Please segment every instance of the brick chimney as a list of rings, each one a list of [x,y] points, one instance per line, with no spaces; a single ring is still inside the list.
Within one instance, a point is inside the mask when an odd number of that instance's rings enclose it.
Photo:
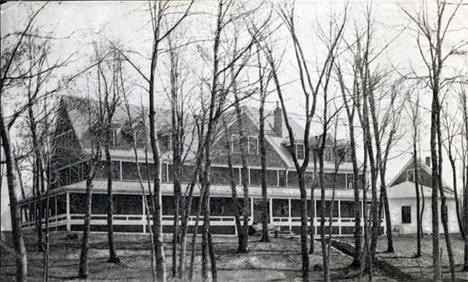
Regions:
[[[425,164],[430,167],[431,167],[431,157],[427,156],[429,157],[425,157]]]
[[[274,126],[274,131],[278,137],[283,137],[283,114],[278,102],[277,100],[276,104],[276,108],[275,108],[273,113],[274,117],[274,121],[273,128]]]

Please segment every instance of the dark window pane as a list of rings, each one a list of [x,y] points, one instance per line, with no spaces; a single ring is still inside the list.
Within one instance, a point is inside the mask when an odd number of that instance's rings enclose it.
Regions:
[[[259,169],[250,169],[250,184],[253,185],[260,186],[261,184],[261,170]]]
[[[300,217],[301,215],[301,200],[294,199],[292,200],[291,201],[291,216],[294,217]]]
[[[285,187],[286,185],[286,171],[282,170],[280,170],[279,173],[279,186],[281,187]]]
[[[411,223],[411,206],[403,206],[401,207],[402,217],[402,222],[403,224],[407,224]]]
[[[340,207],[341,217],[344,218],[354,218],[354,208],[355,202],[351,201],[341,201],[340,203]],[[359,209],[361,209],[361,204],[359,204]]]
[[[92,201],[92,214],[107,214],[107,207],[108,203],[107,194],[93,194],[92,197],[93,197]],[[113,204],[114,208],[116,204],[114,200]],[[115,207],[114,210],[115,212]]]
[[[66,195],[65,194],[57,196],[57,213],[58,215],[67,213],[66,212]]]
[[[186,165],[182,167],[181,172],[181,177],[180,175],[181,182],[186,183],[188,183],[192,181],[193,174],[194,172],[195,166],[187,165]]]
[[[143,180],[147,180],[148,178],[148,173],[146,164],[141,162],[137,164],[138,163],[132,162],[122,162],[122,174],[123,180],[138,180],[138,166],[139,164],[141,176]],[[150,164],[150,168],[149,173],[150,180],[154,179],[156,175],[156,170],[154,166],[154,164]],[[162,181],[164,179],[163,175],[162,177]],[[163,167],[164,169],[164,164]]]
[[[85,213],[86,209],[85,204],[86,199],[86,195],[84,194],[71,193],[70,196],[70,213]]]
[[[197,215],[199,207],[199,197],[193,197],[192,200],[191,209],[191,213],[189,213],[193,216]]]
[[[82,181],[85,177],[84,175],[84,171],[82,163],[80,163],[70,167],[70,179],[71,183],[74,183]]]
[[[311,216],[315,216],[315,206],[314,208],[311,204],[311,201],[309,200],[307,200],[307,204],[308,214],[309,218]]]
[[[273,199],[273,216],[278,217],[289,217],[289,204],[287,199]]]
[[[142,214],[142,197],[139,195],[120,195],[118,194],[113,196],[114,212],[116,214],[133,214],[137,215]]]
[[[306,186],[310,187],[313,183],[313,181],[314,177],[313,172],[305,172],[305,180]]]
[[[100,161],[96,168],[95,180],[96,179],[107,179],[106,164],[104,161]],[[111,169],[112,179],[117,180],[121,179],[120,178],[120,162],[116,161],[112,161],[111,164]]]
[[[325,201],[325,217],[329,217],[330,215],[331,208],[332,202],[330,201]],[[321,217],[322,215],[322,208],[321,201],[318,201],[316,202],[317,216]],[[338,204],[336,200],[333,204],[333,210],[332,217],[338,217]]]
[[[212,167],[210,172],[211,182],[212,184],[225,185],[229,185],[231,180],[230,171],[228,167]],[[234,180],[237,186],[239,183],[239,169],[237,168],[233,168]]]
[[[287,182],[288,187],[297,187],[298,185],[298,179],[297,175],[298,175],[296,171],[289,171],[288,174],[288,184]]]
[[[343,189],[347,188],[346,187],[346,174],[337,174],[336,177],[336,188]]]
[[[223,216],[225,213],[225,199],[223,198],[217,198],[214,197],[210,198],[210,207],[211,215],[216,216]]]
[[[296,155],[298,159],[304,159],[305,155],[304,145],[302,144],[298,144],[294,145],[296,146]]]
[[[175,211],[175,200],[174,196],[162,196],[162,213],[165,215],[174,215]]]
[[[332,188],[333,182],[333,174],[329,173],[325,173],[323,174],[324,176],[324,182],[325,188]]]

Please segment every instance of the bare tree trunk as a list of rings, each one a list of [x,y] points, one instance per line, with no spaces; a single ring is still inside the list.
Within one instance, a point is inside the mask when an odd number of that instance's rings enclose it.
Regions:
[[[438,104],[438,91],[435,89],[433,89],[432,97],[431,116],[430,144],[431,150],[432,172],[432,196],[431,200],[432,220],[432,251],[433,273],[433,281],[441,281],[440,257],[439,228],[439,220],[438,216],[439,212],[438,199],[439,199],[438,192],[439,194],[438,183],[438,160],[436,147],[437,141],[437,130],[436,125]]]
[[[3,109],[3,104],[0,108],[0,135],[4,152],[6,167],[7,184],[9,193],[12,234],[14,249],[16,253],[15,259],[16,265],[16,281],[26,281],[28,273],[27,270],[27,255],[21,228],[21,215],[18,203],[19,195],[18,197],[17,180],[14,172],[15,162],[13,152],[11,149],[10,136],[5,124]],[[2,103],[1,100],[2,93],[0,91],[0,104]]]
[[[110,136],[109,135],[110,127],[107,127],[106,130],[107,131],[106,136],[107,141],[104,146],[106,162],[105,166],[107,178],[107,229],[108,227],[107,233],[108,241],[109,257],[107,261],[111,263],[119,263],[120,259],[116,255],[114,243],[113,222],[113,196],[112,181],[113,183],[112,176],[112,164],[111,157],[109,149]],[[109,122],[107,125],[110,126]]]
[[[234,170],[232,162],[232,151],[229,133],[227,125],[225,121],[223,120],[226,142],[227,158],[227,162],[229,170],[229,177],[234,209],[234,215],[236,227],[238,240],[238,250],[241,246],[243,241],[243,237],[244,233],[243,234],[242,227],[240,217],[239,202],[237,194],[236,185],[234,178]]]
[[[237,121],[239,138],[239,144],[241,159],[242,167],[241,172],[242,170],[241,178],[243,190],[243,195],[244,199],[243,203],[243,213],[242,240],[240,245],[237,252],[244,253],[249,251],[248,246],[248,232],[250,211],[249,198],[249,186],[247,156],[246,150],[247,142],[247,137],[244,133],[243,124],[242,114],[239,102],[239,98],[237,93],[237,89],[234,90],[235,100],[235,105],[237,117]]]
[[[353,261],[351,265],[356,268],[360,268],[361,266],[361,208],[359,190],[359,169],[357,161],[356,146],[355,134],[354,127],[354,118],[356,110],[356,103],[353,103],[350,107],[346,93],[346,88],[344,82],[343,75],[340,67],[338,64],[337,69],[337,73],[340,86],[342,94],[344,104],[348,119],[348,125],[350,141],[351,158],[353,169],[353,177],[354,207],[354,218],[355,222],[354,229],[354,252]],[[353,82],[353,92],[357,90],[356,87],[356,76]]]
[[[156,174],[154,181],[153,204],[153,235],[155,246],[157,280],[164,282],[166,281],[166,269],[162,233],[162,217],[161,194],[161,169],[160,150],[159,145],[156,139],[155,126],[155,105],[154,101],[155,89],[154,90],[155,72],[157,63],[158,41],[154,39],[150,71],[149,90],[148,92],[149,96],[149,126],[150,130],[149,134]],[[158,36],[154,37],[158,39]]]
[[[316,218],[315,210],[315,206],[314,191],[317,184],[317,151],[315,147],[313,149],[313,179],[312,184],[310,190],[311,212],[309,216],[310,222],[310,241],[309,254],[314,254],[315,250],[314,238],[315,236],[315,216]]]
[[[463,154],[462,158],[463,164],[462,170],[463,178],[463,225],[465,237],[464,238],[464,256],[463,271],[468,271],[468,166],[467,162],[468,144],[468,115],[467,96],[464,90],[460,95],[460,102],[462,110],[463,117],[463,121],[462,125],[463,129],[462,144],[462,150]]]
[[[420,214],[421,207],[420,206],[420,198],[419,177],[419,167],[417,160],[417,153],[416,140],[413,140],[413,163],[415,175],[414,176],[414,180],[416,196],[416,206],[417,228],[417,247],[415,257],[419,258],[420,256],[421,258],[421,226],[422,224]],[[413,138],[416,139],[416,137]]]
[[[453,251],[451,246],[451,242],[448,224],[448,211],[447,202],[442,181],[442,138],[440,117],[441,111],[440,106],[440,102],[441,101],[437,100],[437,120],[436,118],[437,126],[437,130],[438,158],[438,187],[440,191],[441,203],[441,217],[442,223],[444,230],[444,234],[449,262],[450,269],[451,275],[451,281],[456,281],[455,261],[454,263]]]
[[[468,234],[468,180],[467,182],[468,176],[468,166],[465,165],[464,168],[465,180],[465,184],[463,190],[463,214],[464,226],[465,234]],[[468,236],[465,236],[464,241],[464,256],[463,271],[468,271]],[[467,140],[468,138],[468,132],[465,133]],[[465,119],[465,126],[467,126],[468,128],[467,122]]]
[[[88,260],[89,242],[90,224],[90,220],[92,205],[92,197],[93,181],[94,173],[95,167],[94,169],[95,164],[87,163],[86,166],[86,190],[85,215],[83,227],[83,231],[81,247],[80,258],[79,272],[78,277],[81,279],[87,279],[88,275]],[[94,162],[93,160],[89,162]]]
[[[267,173],[266,159],[265,136],[265,121],[264,112],[265,96],[263,86],[263,80],[260,76],[260,91],[261,95],[260,99],[259,120],[260,127],[259,136],[260,153],[261,169],[261,179],[262,201],[262,235],[261,242],[270,242],[269,235],[268,225],[269,211],[268,206],[267,183],[266,177]]]

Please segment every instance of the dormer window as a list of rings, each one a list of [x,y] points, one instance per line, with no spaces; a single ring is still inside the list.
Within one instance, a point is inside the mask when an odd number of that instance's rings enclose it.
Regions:
[[[162,134],[160,137],[160,144],[166,148],[168,149],[172,147],[172,138],[171,134],[167,133],[166,134]]]
[[[257,136],[249,136],[248,139],[248,144],[247,149],[248,147],[248,153],[254,155],[258,154],[258,140]]]
[[[305,158],[305,151],[304,144],[295,144],[295,151],[297,158],[297,159],[301,159],[301,160]]]

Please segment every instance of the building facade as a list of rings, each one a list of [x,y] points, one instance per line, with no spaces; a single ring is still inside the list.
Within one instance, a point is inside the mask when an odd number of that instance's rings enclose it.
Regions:
[[[396,233],[407,234],[412,234],[417,233],[417,206],[415,182],[415,166],[411,158],[401,169],[390,183],[388,190],[388,195],[392,227]],[[430,166],[430,158],[426,158],[425,162],[418,159],[417,164],[420,188],[420,208],[422,211],[421,224],[423,233],[432,233],[432,211],[431,207],[432,195],[432,174]],[[456,203],[453,190],[443,181],[444,193],[447,199],[447,205],[448,225],[450,234],[459,232],[459,226],[457,221],[456,208]],[[440,194],[439,197],[439,232],[443,233],[444,231],[440,214],[441,208]]]
[[[47,196],[42,199],[43,213],[49,212],[49,228],[60,230],[82,231],[85,209],[85,163],[89,157],[93,132],[93,123],[83,108],[83,99],[65,96],[60,103],[54,141],[53,174],[55,179]],[[258,110],[244,105],[242,111],[243,128],[246,139],[248,171],[243,173],[239,151],[238,122],[234,112],[225,112],[228,134],[220,127],[213,144],[213,157],[211,175],[210,223],[213,234],[236,234],[229,168],[226,161],[227,145],[232,147],[233,173],[240,204],[243,204],[242,180],[247,178],[249,189],[250,224],[261,221],[261,171],[258,135],[259,131]],[[114,213],[114,232],[144,233],[148,231],[144,203],[152,188],[155,171],[151,153],[145,151],[142,146],[137,149],[138,163],[132,145],[134,141],[128,132],[128,126],[139,129],[138,122],[130,125],[127,112],[123,108],[116,111],[112,133],[113,139],[111,147]],[[267,117],[265,122],[269,221],[283,231],[300,232],[300,197],[297,174],[291,156],[291,150],[295,150],[300,160],[304,159],[303,128],[296,120],[289,120],[298,141],[293,149],[289,144],[281,109],[277,107]],[[353,174],[347,142],[327,137],[324,159],[324,171],[326,190],[325,215],[332,214],[332,235],[352,235],[354,230],[354,196],[352,186]],[[171,155],[170,113],[166,110],[157,110],[156,129],[162,152],[161,182],[163,210],[163,232],[171,232],[174,218],[173,177]],[[107,229],[107,179],[102,165],[97,171],[93,181],[91,231],[104,233]],[[186,134],[185,159],[181,174],[182,190],[183,195],[191,178],[195,163],[195,150],[197,141],[192,135]],[[38,202],[34,197],[21,201],[22,225],[24,229],[34,228]],[[321,213],[320,192],[318,186],[314,191],[314,206],[308,201],[309,213],[315,214],[315,234],[319,234],[317,228]],[[191,215],[189,219],[189,231],[193,231],[200,189],[197,185],[194,191]],[[306,172],[307,193],[310,200],[314,173],[314,165],[312,160]],[[131,114],[137,122],[143,108],[131,106]],[[143,191],[138,178],[139,167],[144,184]],[[336,157],[341,160],[338,170],[334,169]],[[332,188],[335,184],[335,199],[332,204]]]

